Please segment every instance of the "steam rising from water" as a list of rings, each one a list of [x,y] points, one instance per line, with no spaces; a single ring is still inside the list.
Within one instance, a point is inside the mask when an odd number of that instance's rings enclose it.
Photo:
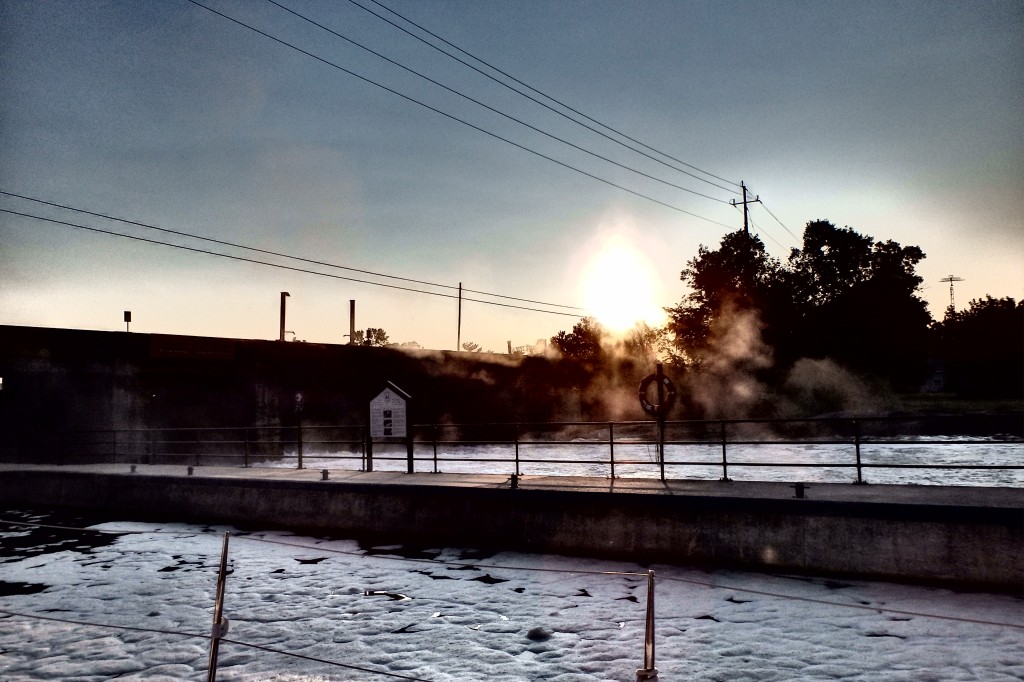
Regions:
[[[757,371],[771,367],[773,363],[772,349],[764,343],[761,337],[762,324],[757,311],[739,309],[728,303],[714,324],[708,350],[702,357],[701,372],[691,380],[695,402],[703,408],[706,418],[722,418],[746,416],[764,397],[768,389],[754,376]]]

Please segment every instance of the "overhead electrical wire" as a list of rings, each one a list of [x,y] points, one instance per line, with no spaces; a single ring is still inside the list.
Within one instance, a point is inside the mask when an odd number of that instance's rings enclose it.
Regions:
[[[55,219],[1,208],[0,212],[64,226],[156,245],[160,245],[195,253],[199,253],[296,272],[409,292],[508,308],[576,318],[579,314],[534,308],[465,297],[366,280],[276,263],[171,243]]]
[[[53,207],[166,233],[212,243],[312,264],[390,279],[453,290],[457,290],[456,286],[397,276],[310,259],[213,238],[117,217],[107,214],[74,207],[7,191],[0,189],[0,195],[18,198]],[[580,311],[585,310],[579,307],[534,300],[475,290],[463,289],[481,295],[551,307]]]
[[[398,62],[344,35],[309,17],[287,7],[274,0],[265,0],[298,18],[311,24],[383,60],[451,93],[538,133],[591,156],[646,178],[673,188],[720,203],[730,203],[724,200],[671,182],[611,159],[539,128],[516,117],[502,111]]]
[[[619,136],[655,153],[708,176],[729,184],[734,187],[724,187],[676,167],[616,139],[515,88],[486,72],[433,44],[412,32],[375,12],[355,0],[348,0],[349,2],[434,49],[501,85],[567,119],[611,141],[667,167],[719,188],[735,193],[739,184],[704,170],[648,145],[610,126],[599,121],[530,85],[445,39],[376,0],[370,1],[418,29],[518,84],[599,126],[614,133]]]
[[[196,0],[186,0],[187,2],[291,49],[349,75],[454,121],[541,158],[585,176],[670,209],[713,224],[728,228],[729,226],[634,190],[581,169],[476,125],[364,76],[275,36],[201,3]]]
[[[796,240],[798,244],[801,243],[801,239],[796,235],[783,223],[781,221],[762,201],[761,204],[765,211],[767,211],[772,218],[795,240]]]

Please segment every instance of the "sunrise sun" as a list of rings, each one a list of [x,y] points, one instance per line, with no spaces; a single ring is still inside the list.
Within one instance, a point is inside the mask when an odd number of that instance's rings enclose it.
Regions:
[[[610,234],[600,239],[581,272],[581,285],[585,307],[607,330],[620,334],[641,321],[656,325],[663,321],[664,313],[656,300],[653,267],[646,257],[622,234]]]

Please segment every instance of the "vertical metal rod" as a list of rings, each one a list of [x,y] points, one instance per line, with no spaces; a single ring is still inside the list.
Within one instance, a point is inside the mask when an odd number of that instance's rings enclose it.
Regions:
[[[297,469],[303,469],[303,436],[301,419],[300,415],[298,424],[296,428],[297,435],[296,439],[297,447]]]
[[[361,461],[361,470],[366,472],[367,460],[367,431],[365,425],[360,428]]]
[[[614,444],[614,427],[613,422],[608,422],[609,436],[610,466],[610,475],[613,480],[615,477],[615,467]]]
[[[727,449],[726,442],[726,426],[724,420],[720,425],[721,440],[722,448],[722,462],[723,474],[722,481],[730,481],[728,474]]]
[[[195,429],[195,434],[194,465],[198,467],[200,463],[200,458],[201,436],[199,429]]]
[[[364,440],[366,452],[366,466],[365,470],[368,472],[373,472],[373,445],[372,434],[368,428],[364,427],[364,432],[365,436]]]
[[[720,423],[720,436],[722,452],[723,470],[725,470],[727,459],[727,448],[726,425],[725,420]]]
[[[854,431],[855,453],[857,477],[856,484],[863,484],[861,460],[860,439],[860,429],[858,420],[853,420]]]
[[[224,535],[216,591],[216,596],[211,636],[207,682],[215,682],[216,676],[219,645],[220,639],[227,633],[227,619],[223,617],[223,607],[227,568],[227,561],[229,541],[229,533],[225,531]]]
[[[410,420],[406,437],[407,471],[408,475],[414,473],[414,427]]]
[[[653,570],[648,570],[648,586],[644,649],[644,668],[636,670],[636,678],[638,682],[642,680],[658,680],[658,671],[655,664],[655,575]]]
[[[665,463],[664,440],[666,410],[665,403],[664,382],[663,363],[656,363],[657,402],[656,410],[658,425],[658,448],[660,468],[660,479],[665,482]]]
[[[249,434],[249,428],[244,426],[244,448],[244,467],[249,468],[250,441]]]
[[[519,444],[519,432],[520,428],[517,423],[515,426],[515,473],[518,477],[520,474]]]
[[[432,436],[433,458],[433,472],[438,473],[437,445],[437,426],[435,422],[432,427]]]
[[[117,461],[117,440],[118,430],[113,430],[112,443],[112,459],[115,464]]]

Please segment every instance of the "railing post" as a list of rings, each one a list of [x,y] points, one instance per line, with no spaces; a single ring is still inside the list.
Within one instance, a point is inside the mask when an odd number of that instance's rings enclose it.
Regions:
[[[373,472],[373,445],[372,436],[367,427],[364,427],[365,462],[365,471],[369,472]]]
[[[854,419],[852,423],[854,427],[854,438],[856,465],[857,477],[855,484],[863,485],[865,483],[862,476],[861,452],[860,447],[860,426],[858,420]]]
[[[722,449],[722,460],[723,476],[720,481],[729,482],[732,480],[728,477],[728,469],[726,437],[726,424],[723,420],[720,424],[720,433]]]
[[[117,463],[117,440],[118,430],[114,429],[112,432],[112,463]]]
[[[722,451],[723,473],[723,480],[729,480],[727,474],[727,446],[726,425],[726,421],[720,421],[720,439]]]
[[[436,423],[431,424],[432,434],[433,460],[433,472],[438,474],[437,446],[437,427]]]
[[[244,439],[244,467],[249,468],[250,443],[249,432],[249,427],[244,427],[243,431]]]
[[[665,420],[663,415],[659,413],[657,422],[658,426],[658,447],[660,470],[660,478],[662,481],[666,481],[665,470],[665,450],[664,446],[665,434]]]
[[[520,476],[519,442],[520,428],[519,424],[515,424],[514,428],[515,448],[515,473],[517,477]]]
[[[655,665],[655,603],[654,599],[655,581],[655,575],[653,570],[648,570],[648,586],[644,649],[644,668],[636,670],[636,678],[637,682],[644,680],[658,680],[658,671]]]
[[[296,427],[297,433],[296,439],[297,445],[297,469],[303,469],[303,449],[302,424],[300,419]]]
[[[194,448],[194,465],[198,467],[200,464],[201,435],[199,430],[197,427],[194,432],[195,447]]]
[[[614,427],[613,422],[608,422],[609,436],[610,466],[610,475],[613,480],[615,477],[615,467],[614,444]]]

